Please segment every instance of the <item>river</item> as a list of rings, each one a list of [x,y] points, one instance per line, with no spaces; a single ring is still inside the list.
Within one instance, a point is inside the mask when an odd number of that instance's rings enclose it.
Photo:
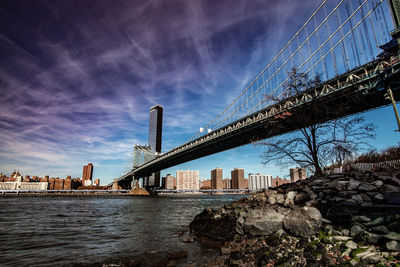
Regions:
[[[188,251],[189,255],[185,260],[178,262],[183,265],[195,262],[202,262],[216,251],[202,247],[198,242],[190,243],[183,243],[183,237],[179,232],[187,229],[194,216],[199,213],[206,207],[216,208],[243,197],[243,195],[186,195],[182,196],[154,196],[148,197],[118,196],[0,196],[0,266],[39,266],[82,265],[97,264],[105,262],[117,262],[121,259],[126,259],[150,251],[161,251],[172,252],[182,250]]]

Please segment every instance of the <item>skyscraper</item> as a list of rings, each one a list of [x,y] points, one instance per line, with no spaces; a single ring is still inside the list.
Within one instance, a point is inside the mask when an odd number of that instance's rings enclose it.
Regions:
[[[149,134],[148,143],[151,149],[152,150],[156,152],[161,152],[162,137],[162,127],[163,107],[160,105],[155,105],[150,108],[149,123]],[[152,175],[149,179],[149,184],[150,186],[159,187],[160,185],[160,172],[157,172],[152,174]]]
[[[291,168],[290,171],[290,175],[291,181],[292,183],[297,181],[300,180],[306,179],[306,172],[305,168],[301,168],[295,167],[297,168]]]
[[[249,174],[249,189],[251,190],[255,190],[266,189],[270,187],[273,187],[272,179],[272,175],[267,175],[256,173],[258,174]]]
[[[82,185],[84,185],[86,179],[87,180],[92,180],[93,172],[93,165],[94,164],[90,163],[89,164],[84,166],[83,168],[82,181]]]
[[[199,190],[199,171],[195,171],[187,170],[185,171],[177,171],[176,174],[177,184],[176,189],[179,190]]]
[[[217,167],[217,168],[211,171],[211,188],[214,189],[223,189],[223,171],[222,169]]]
[[[176,178],[169,174],[167,174],[165,183],[165,189],[167,189],[171,190],[175,189],[176,185],[175,186],[176,180]]]
[[[224,180],[223,178],[223,189],[231,189],[231,180],[229,178],[225,178]]]
[[[243,189],[245,188],[244,175],[244,169],[237,168],[233,168],[235,169],[231,171],[231,184],[232,182],[231,188],[234,189]]]

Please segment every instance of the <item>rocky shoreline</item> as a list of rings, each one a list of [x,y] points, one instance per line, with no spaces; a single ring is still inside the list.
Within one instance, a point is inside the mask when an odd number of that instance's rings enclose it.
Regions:
[[[206,209],[194,218],[189,227],[191,234],[198,240],[219,245],[221,250],[221,256],[211,260],[204,266],[331,266],[335,265],[352,266],[399,266],[400,254],[400,173],[388,171],[380,172],[364,172],[352,171],[352,172],[314,177],[291,184],[286,184],[271,190],[267,190],[229,204],[217,210]]]

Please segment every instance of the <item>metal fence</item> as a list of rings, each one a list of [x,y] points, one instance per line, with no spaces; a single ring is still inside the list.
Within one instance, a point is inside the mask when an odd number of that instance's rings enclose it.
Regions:
[[[380,168],[389,168],[393,169],[400,170],[400,160],[390,160],[392,161],[388,161],[376,163],[357,163],[351,164],[351,167],[357,169],[361,171],[371,171],[376,170]]]

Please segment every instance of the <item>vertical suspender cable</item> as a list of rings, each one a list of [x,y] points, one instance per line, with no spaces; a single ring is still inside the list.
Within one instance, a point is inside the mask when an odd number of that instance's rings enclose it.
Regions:
[[[302,57],[302,53],[301,49],[297,52],[299,52],[300,60],[302,63],[303,61]],[[297,44],[299,48],[300,46],[299,37],[297,37]]]
[[[361,64],[359,56],[359,52],[357,46],[356,40],[354,34],[353,30],[351,33],[351,34],[353,41],[353,47],[355,51],[356,58],[358,63],[358,66],[362,65]],[[347,3],[346,2],[346,7],[348,15],[350,16],[349,7]],[[349,22],[350,24],[350,28],[353,28],[352,20],[350,18]]]
[[[357,57],[354,46],[354,40],[350,35],[349,41],[352,53],[352,61],[350,61],[350,68],[354,68],[356,64],[355,63],[357,59],[356,57]],[[349,14],[349,11],[346,5],[347,14],[348,12]]]
[[[362,39],[361,29],[362,31],[361,27],[358,27],[355,31],[355,36],[356,34],[359,44],[359,46],[357,46],[357,49],[360,48],[361,52],[358,51],[358,53],[360,53],[362,57],[361,59],[361,63],[358,64],[362,65],[360,64],[368,61],[368,60],[366,52],[367,49],[363,37]],[[353,10],[353,6],[352,1],[350,1],[350,5],[352,10]],[[362,60],[364,55],[365,59],[365,61]],[[362,14],[362,7],[360,10],[361,14]],[[361,17],[362,18],[364,16],[361,16]]]
[[[374,13],[376,17],[377,22],[379,23],[382,30],[383,31],[384,31],[384,23],[382,22],[382,18],[379,12],[379,10],[378,8],[376,12],[374,12]],[[383,45],[385,42],[384,38],[385,33],[384,32],[379,32],[380,34],[380,39],[379,37],[380,44],[379,42],[378,47],[379,45]]]
[[[375,47],[378,47],[378,41],[376,36],[374,24],[375,24],[372,19],[372,16],[369,16],[370,25],[372,30],[373,35],[375,42]],[[372,4],[373,6],[373,3]],[[376,14],[375,15],[376,17]]]
[[[332,52],[332,60],[334,65],[335,75],[336,77],[338,74],[338,70],[336,60],[335,52],[333,50]],[[329,28],[329,24],[328,22],[326,23],[328,34],[329,35],[331,35],[330,26]],[[327,17],[327,13],[325,5],[324,7],[324,11],[325,17]],[[332,41],[333,40],[329,39],[329,43],[332,48]]]
[[[378,12],[380,9],[380,13],[383,19],[385,27],[386,32],[385,34],[385,38],[390,38],[389,35],[390,37],[390,32],[387,22],[383,9],[382,5],[378,8]],[[384,42],[389,41],[388,39]]]
[[[345,42],[343,42],[341,43],[342,53],[342,58],[345,70],[348,71],[349,69],[348,64],[348,60],[346,51]],[[341,21],[340,8],[336,14],[336,17],[339,25],[341,25]],[[343,32],[343,28],[338,32],[340,33],[340,37],[343,38],[344,34]]]
[[[367,41],[368,47],[370,54],[370,59],[371,61],[374,57],[374,56],[372,48],[370,35],[368,30],[366,21],[364,19],[363,24],[363,26],[365,34]],[[364,11],[365,10],[361,9],[361,16],[364,17]],[[359,4],[361,5],[361,0],[359,0]]]
[[[325,79],[328,80],[328,74],[327,69],[326,62],[325,60],[321,63],[323,70],[323,72],[325,76]],[[318,31],[317,30],[316,35],[317,35],[318,47],[322,46],[321,45],[321,43]],[[314,16],[314,23],[316,29],[317,27],[316,18]],[[319,50],[320,57],[322,57],[322,52],[323,51]]]
[[[347,53],[345,41],[344,40],[341,44],[342,50],[343,59],[346,72],[347,71],[350,69],[348,65],[348,53]],[[335,14],[337,15],[336,17],[339,25],[341,25],[341,16],[340,9],[337,10],[339,11]],[[341,28],[340,31],[341,38],[343,38],[344,34],[343,28]]]
[[[305,30],[307,42],[308,52],[309,53],[308,56],[311,55],[311,50],[309,38],[307,27],[306,25]],[[312,69],[312,77],[314,78],[315,76],[314,69]],[[313,62],[311,57],[311,59],[311,65]]]

